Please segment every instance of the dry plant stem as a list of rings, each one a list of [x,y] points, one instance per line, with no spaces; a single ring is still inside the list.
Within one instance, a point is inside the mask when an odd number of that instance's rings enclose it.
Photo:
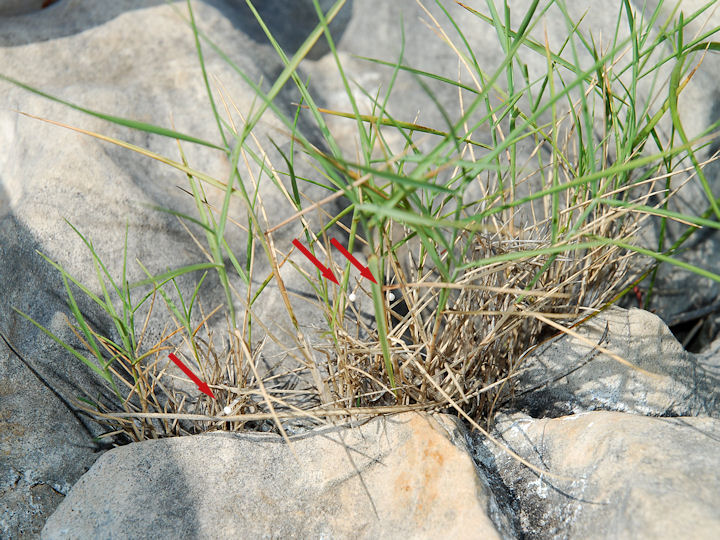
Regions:
[[[254,360],[250,352],[239,331],[235,328],[235,334],[239,341],[240,346],[244,355],[252,370],[260,390],[278,429],[288,444],[290,443],[288,436],[277,415],[271,400],[257,371]]]
[[[541,469],[524,459],[494,437],[484,429],[463,410],[434,380],[417,361],[414,361],[416,366],[426,378],[430,384],[434,386],[437,390],[459,414],[490,441],[515,459],[540,475],[545,475],[556,479],[571,480],[573,478],[556,474],[546,470]]]
[[[270,234],[291,223],[311,212],[345,195],[346,194],[344,190],[339,190],[334,193],[314,203],[267,230],[265,234]],[[356,188],[371,179],[372,175],[368,174],[350,184],[347,188]]]
[[[98,417],[110,419],[125,420],[134,418],[141,419],[169,419],[199,421],[215,422],[219,423],[237,421],[246,422],[251,421],[283,419],[323,418],[355,416],[372,418],[379,415],[395,414],[414,411],[431,411],[447,405],[446,404],[430,403],[421,404],[365,407],[353,407],[338,409],[329,409],[325,410],[316,408],[301,410],[276,411],[272,413],[250,413],[239,415],[213,416],[198,414],[168,413],[139,413],[135,412],[95,413]]]
[[[656,379],[660,377],[658,374],[651,372],[633,364],[610,350],[598,344],[594,344],[591,340],[574,331],[559,324],[547,318],[540,314],[537,314],[537,319],[548,325],[553,327],[570,336],[584,343],[589,346],[594,348],[625,366],[631,368],[651,377]]]
[[[123,141],[114,138],[49,119],[40,117],[17,110],[18,114],[54,125],[93,137],[116,145],[146,156],[166,164],[187,174],[195,177],[219,189],[226,190],[228,186],[223,182],[218,180],[208,175],[151,151]],[[231,192],[237,194],[237,190],[232,189]]]
[[[334,200],[347,195],[350,190],[361,187],[374,177],[372,173],[370,173],[360,176],[347,168],[328,155],[316,150],[318,154],[330,162],[345,174],[352,178],[356,178],[353,182],[343,188],[339,189],[332,194],[316,202],[315,202],[276,225],[267,229],[266,234],[270,234],[304,216],[308,213],[321,208]],[[405,156],[407,151],[394,156],[386,161],[382,168],[390,169],[392,165]]]

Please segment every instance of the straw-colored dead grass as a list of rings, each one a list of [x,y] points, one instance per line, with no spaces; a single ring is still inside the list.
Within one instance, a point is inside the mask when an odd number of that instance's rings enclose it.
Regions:
[[[445,250],[441,262],[460,270],[451,282],[443,281],[436,267],[420,249],[409,228],[390,220],[380,233],[387,283],[382,289],[386,301],[384,312],[392,369],[387,369],[376,323],[368,325],[341,288],[334,293],[349,308],[343,313],[332,312],[337,303],[315,302],[325,310],[332,337],[314,351],[299,331],[294,349],[286,352],[293,362],[281,362],[274,368],[258,369],[262,342],[252,349],[237,330],[217,338],[206,323],[208,315],[189,337],[180,323],[135,366],[120,356],[112,369],[126,393],[122,412],[109,405],[83,405],[85,410],[110,428],[108,434],[120,435],[119,442],[220,430],[276,430],[286,436],[288,430],[343,419],[411,410],[450,410],[472,421],[475,426],[491,418],[496,402],[512,394],[514,377],[522,367],[522,356],[555,330],[539,319],[551,319],[567,327],[607,306],[630,279],[628,260],[635,254],[609,244],[586,247],[588,237],[624,239],[630,243],[647,215],[596,203],[589,191],[563,192],[554,227],[564,234],[552,239],[550,220],[538,216],[551,215],[552,196],[541,197],[536,209],[510,210],[495,215],[491,223],[456,235],[452,265]],[[186,363],[214,390],[216,401],[202,394],[167,360],[167,354],[180,346],[182,338]],[[648,180],[634,201],[645,205],[656,184]],[[275,249],[278,269],[289,257]],[[529,175],[524,183],[541,182],[538,172]],[[578,222],[578,218],[593,203],[595,209]],[[447,297],[444,309],[438,310],[444,290]],[[608,186],[599,185],[599,192],[609,192]],[[255,314],[252,318],[270,333]],[[198,362],[191,359],[196,349]]]
[[[432,215],[468,219],[466,228],[435,226],[423,241],[456,235],[450,253],[435,244],[442,257],[432,261],[420,247],[418,228],[386,216],[366,233],[374,242],[349,229],[324,207],[349,193],[340,190],[271,225],[260,191],[253,205],[259,229],[252,234],[266,243],[275,282],[292,319],[296,322],[289,295],[278,271],[291,257],[278,248],[272,234],[294,221],[301,223],[319,251],[327,244],[326,232],[312,230],[305,216],[314,211],[322,222],[333,222],[355,238],[356,245],[372,245],[388,279],[382,288],[385,340],[376,320],[371,324],[348,299],[349,291],[334,287],[330,296],[313,302],[325,311],[328,339],[314,351],[298,325],[289,361],[270,368],[258,366],[263,341],[253,349],[234,328],[218,340],[203,322],[190,336],[178,321],[178,329],[149,350],[141,365],[133,365],[121,356],[112,370],[127,392],[122,411],[96,403],[84,409],[111,428],[109,432],[133,441],[217,430],[276,430],[286,436],[288,430],[340,419],[421,409],[454,411],[480,430],[480,422],[489,420],[497,403],[512,395],[514,378],[522,368],[522,358],[546,336],[559,332],[548,320],[567,328],[607,307],[639,272],[628,263],[638,253],[597,239],[615,239],[632,246],[647,213],[633,211],[632,204],[662,206],[674,193],[663,187],[664,171],[658,165],[656,178],[633,183],[629,173],[616,172],[608,178],[569,188],[579,171],[575,121],[582,116],[583,101],[576,98],[573,108],[553,118],[553,129],[537,139],[521,165],[508,153],[473,182],[475,189],[434,202]],[[214,390],[215,400],[201,394],[167,361],[167,353],[178,348],[178,336],[183,336],[186,363]],[[392,182],[366,187],[372,174],[340,162],[318,150],[316,154],[352,180],[351,189],[380,191],[387,199],[393,191]],[[409,150],[392,150],[383,137],[374,137],[373,155],[384,156],[386,170],[390,172]],[[260,140],[250,135],[276,184],[294,209],[295,202]],[[611,137],[605,137],[597,150],[598,168],[612,165],[614,151]],[[482,158],[470,143],[464,140],[456,157],[467,162]],[[433,171],[455,178],[461,168],[449,159]],[[543,149],[553,155],[537,169],[531,165]],[[510,130],[506,120],[494,126],[502,141]],[[620,196],[624,204],[608,206],[598,200]],[[246,171],[254,189],[260,181],[249,164]],[[253,312],[252,319],[269,336],[271,331]],[[452,273],[452,279],[443,279],[438,264]],[[372,295],[361,281],[355,289]],[[477,215],[488,215],[481,223],[472,221]],[[588,97],[598,81],[594,81],[585,92]],[[395,128],[375,126],[379,133]],[[208,211],[219,211],[204,200]],[[247,164],[251,161],[243,150],[241,154]],[[344,270],[335,265],[337,276]]]
[[[499,396],[512,392],[512,377],[520,367],[522,355],[539,342],[547,328],[537,317],[543,316],[568,325],[605,307],[627,281],[627,257],[615,245],[591,249],[571,250],[554,258],[549,255],[537,255],[487,265],[465,271],[454,284],[440,283],[432,269],[414,281],[407,278],[428,265],[428,260],[412,261],[412,268],[394,263],[395,282],[383,288],[397,298],[386,305],[386,314],[397,389],[392,390],[375,329],[365,327],[354,333],[339,332],[336,349],[326,355],[331,358],[328,382],[337,400],[349,406],[361,406],[425,404],[429,407],[449,408],[452,400],[476,420],[488,418]],[[475,234],[464,258],[465,263],[550,246],[550,240],[533,240],[539,228],[535,226],[517,232],[514,238],[502,233]],[[608,208],[596,225],[610,227],[618,237],[626,237],[637,225],[637,219],[614,220],[620,213]],[[438,297],[442,289],[449,289],[449,301],[441,314],[437,312]],[[537,280],[532,280],[548,264]]]

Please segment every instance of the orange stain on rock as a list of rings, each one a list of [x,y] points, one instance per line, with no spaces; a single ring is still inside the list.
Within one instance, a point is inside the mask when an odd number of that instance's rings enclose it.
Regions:
[[[416,415],[410,421],[410,427],[413,434],[398,450],[402,455],[401,461],[406,464],[406,470],[398,472],[395,481],[395,492],[398,499],[397,503],[414,508],[413,514],[418,523],[423,523],[431,509],[435,506],[437,499],[449,488],[445,484],[444,478],[450,473],[446,470],[448,453],[459,451],[451,442],[442,435],[443,428],[434,420],[426,416]]]

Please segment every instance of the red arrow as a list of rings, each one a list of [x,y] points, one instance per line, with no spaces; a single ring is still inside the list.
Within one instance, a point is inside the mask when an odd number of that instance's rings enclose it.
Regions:
[[[207,383],[203,382],[186,366],[183,363],[177,356],[172,353],[171,352],[168,356],[198,387],[200,391],[204,393],[210,397],[216,399],[210,388]]]
[[[326,267],[306,248],[296,239],[291,242],[320,270],[324,277],[335,283],[339,285],[339,283],[335,277],[331,270]]]
[[[331,244],[339,250],[356,268],[360,271],[362,276],[366,278],[377,284],[377,283],[371,272],[368,267],[363,266],[359,261],[340,244],[335,238],[331,239]]]

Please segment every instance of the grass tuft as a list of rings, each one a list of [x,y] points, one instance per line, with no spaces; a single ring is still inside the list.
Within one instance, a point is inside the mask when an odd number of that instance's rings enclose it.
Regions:
[[[485,13],[458,3],[480,32],[493,32],[504,54],[496,66],[482,66],[459,22],[440,1],[434,10],[422,6],[430,29],[457,58],[459,74],[456,80],[407,65],[403,29],[397,59],[362,59],[389,71],[387,89],[372,93],[354,81],[343,65],[328,25],[345,4],[340,0],[324,13],[315,0],[319,23],[294,55],[288,56],[249,1],[252,12],[285,66],[266,92],[229,59],[197,21],[189,1],[185,12],[172,6],[187,23],[196,45],[203,79],[221,142],[213,143],[165,128],[91,111],[2,75],[2,79],[106,121],[178,140],[178,157],[162,156],[102,134],[70,128],[169,165],[184,173],[197,213],[191,216],[164,209],[180,219],[208,260],[128,284],[125,261],[120,282],[114,281],[89,241],[76,229],[91,253],[100,292],[77,281],[52,260],[66,284],[73,331],[83,347],[75,348],[42,329],[101,377],[114,393],[115,403],[85,395],[81,407],[109,426],[108,434],[130,441],[215,430],[275,429],[287,436],[295,427],[338,419],[411,410],[453,410],[480,430],[479,421],[490,419],[499,399],[510,394],[527,352],[558,328],[566,331],[614,303],[646,277],[650,279],[645,302],[650,302],[658,264],[672,264],[717,281],[720,275],[676,259],[680,247],[697,229],[718,227],[718,202],[704,173],[701,156],[717,138],[718,122],[691,139],[677,111],[680,95],[701,68],[703,56],[720,50],[717,26],[689,37],[689,24],[711,13],[712,1],[691,14],[662,19],[663,5],[637,13],[628,2],[618,3],[616,33],[601,40],[585,30],[586,21],[572,19],[563,0],[533,1],[521,13],[509,2],[488,2]],[[321,36],[328,44],[351,110],[322,108],[297,68]],[[393,113],[395,85],[400,76],[413,79],[443,120],[441,125],[426,126]],[[257,97],[250,110],[241,110],[219,84],[214,93],[205,60],[211,53],[225,60]],[[340,287],[302,269],[291,245],[278,245],[279,233],[289,226],[301,230],[302,242],[340,278]],[[134,316],[141,305],[160,296],[177,326],[156,344],[142,343],[152,306],[140,330]],[[228,178],[214,178],[189,164],[182,145],[190,143],[220,150],[232,166]],[[104,309],[114,323],[117,336],[112,339],[95,331],[78,307],[71,283]],[[330,248],[330,230],[345,232],[349,252],[364,255],[377,284],[362,278]],[[671,210],[672,198],[686,182],[698,182],[708,207],[691,216]],[[325,340],[318,346],[296,317],[298,302],[309,302],[321,310]],[[256,309],[270,285],[279,291],[288,316],[286,321],[263,321]],[[201,395],[167,361],[168,352],[177,353],[209,385],[217,400]],[[218,272],[226,303],[204,314],[200,287],[209,271]],[[310,284],[316,298],[299,298],[287,289],[280,271],[289,264]],[[271,114],[286,128],[287,141],[258,136],[257,127],[265,114]],[[352,153],[339,143],[330,126],[351,121],[358,136]],[[545,16],[565,22],[566,36],[555,46],[541,29]],[[288,104],[278,102],[281,89],[292,82],[301,98],[294,115],[285,115]],[[286,348],[276,365],[260,366],[264,347],[271,341]],[[323,147],[313,144],[298,126],[303,113],[323,137]],[[225,239],[229,227],[240,228],[247,242],[236,254]],[[205,270],[191,294],[181,290],[177,277]],[[295,149],[301,150],[317,176],[299,177]],[[449,111],[438,96],[439,85],[458,95],[457,109]],[[225,313],[228,330],[220,337],[208,322],[214,314]],[[666,230],[671,221],[686,230],[669,246]],[[544,62],[545,72],[536,74],[525,60],[531,56]],[[230,215],[232,199],[242,202],[243,215]],[[130,289],[142,289],[140,305],[131,303]],[[647,245],[647,230],[657,229],[653,245]],[[361,306],[371,306],[371,322]],[[309,196],[321,188],[327,197]],[[341,212],[329,210],[340,200]]]

